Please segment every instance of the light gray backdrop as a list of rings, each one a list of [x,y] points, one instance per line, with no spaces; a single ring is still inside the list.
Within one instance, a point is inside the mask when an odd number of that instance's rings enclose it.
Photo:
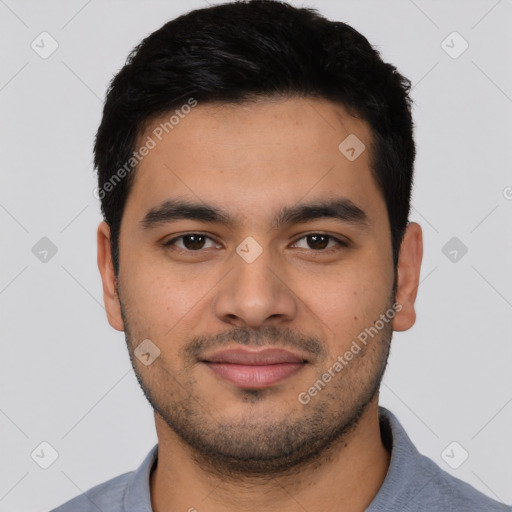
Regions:
[[[0,333],[0,512],[43,512],[109,478],[136,468],[156,441],[152,413],[131,370],[123,335],[108,326],[102,302],[101,284],[96,265],[95,229],[101,219],[99,205],[93,194],[92,146],[108,82],[123,64],[131,48],[166,21],[193,8],[207,5],[206,1],[40,1],[0,0],[0,173]],[[511,375],[512,251],[512,70],[512,4],[511,0],[449,1],[356,1],[313,0],[293,3],[317,8],[326,16],[352,24],[412,81],[418,151],[412,218],[424,228],[425,254],[417,304],[418,322],[409,332],[395,334],[380,403],[395,412],[419,449],[448,471],[496,499],[512,504],[512,379]]]

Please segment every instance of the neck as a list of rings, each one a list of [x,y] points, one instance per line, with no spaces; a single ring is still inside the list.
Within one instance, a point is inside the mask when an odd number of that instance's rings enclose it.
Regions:
[[[383,445],[381,438],[377,398],[367,406],[356,427],[345,437],[335,444],[318,461],[295,474],[272,478],[249,478],[245,480],[227,481],[225,477],[206,472],[195,463],[188,446],[184,444],[159,416],[154,415],[159,442],[157,466],[151,475],[150,484],[153,512],[169,512],[178,510],[208,512],[222,512],[274,510],[281,512],[338,510],[345,512],[360,512],[365,510],[377,493],[385,478],[389,466],[390,454]]]

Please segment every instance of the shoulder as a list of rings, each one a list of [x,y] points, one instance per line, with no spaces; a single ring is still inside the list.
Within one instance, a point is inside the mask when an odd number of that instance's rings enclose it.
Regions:
[[[142,512],[151,510],[150,483],[150,474],[157,461],[158,451],[158,443],[149,452],[139,467],[134,471],[127,472],[97,485],[87,491],[54,509],[50,512],[120,512],[136,510]]]
[[[367,512],[382,512],[391,510],[413,512],[455,511],[472,512],[512,512],[512,508],[485,495],[467,483],[453,476],[439,466],[432,460],[418,451],[397,418],[387,409],[379,406],[379,416],[382,440],[391,455],[390,465],[385,479],[381,488],[367,510]]]
[[[422,455],[425,480],[425,484],[411,500],[411,506],[409,510],[416,510],[420,511],[427,510],[448,510],[470,512],[511,512],[512,508],[489,497],[479,491],[467,483],[457,478],[440,468],[437,464],[427,457]]]
[[[121,512],[123,509],[123,500],[130,478],[134,472],[125,473],[93,487],[84,493],[72,499],[51,511],[52,512],[97,512],[100,510],[107,512]]]

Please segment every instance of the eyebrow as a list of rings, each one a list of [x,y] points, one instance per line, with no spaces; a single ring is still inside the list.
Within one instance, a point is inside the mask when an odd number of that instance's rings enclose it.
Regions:
[[[347,198],[340,197],[333,199],[300,204],[289,207],[283,207],[277,214],[270,229],[277,229],[284,226],[316,220],[322,218],[329,218],[366,228],[370,226],[369,217],[364,211]],[[141,221],[142,229],[147,230],[178,220],[196,220],[213,224],[220,224],[232,228],[236,225],[236,218],[223,209],[216,206],[203,203],[196,203],[180,199],[169,199],[148,211]]]

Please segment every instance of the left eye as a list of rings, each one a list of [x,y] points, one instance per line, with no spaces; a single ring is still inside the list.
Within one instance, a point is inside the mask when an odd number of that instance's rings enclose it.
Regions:
[[[325,250],[329,243],[329,240],[333,241],[339,246],[346,247],[348,244],[332,236],[320,233],[313,233],[302,237],[294,244],[296,244],[301,240],[306,239],[309,246],[314,245],[313,249],[318,252],[320,250]]]
[[[176,237],[165,243],[164,246],[176,246],[180,249],[190,252],[197,252],[202,249],[206,248],[205,244],[207,240],[214,243],[209,247],[215,247],[216,243],[209,237],[200,233],[191,233]],[[300,238],[293,244],[295,245],[302,240],[306,240],[306,244],[310,247],[305,247],[306,249],[310,248],[317,252],[334,248],[328,244],[333,241],[335,245],[346,247],[347,243],[332,236],[321,233],[311,233]],[[176,245],[179,240],[181,243],[181,247]]]

